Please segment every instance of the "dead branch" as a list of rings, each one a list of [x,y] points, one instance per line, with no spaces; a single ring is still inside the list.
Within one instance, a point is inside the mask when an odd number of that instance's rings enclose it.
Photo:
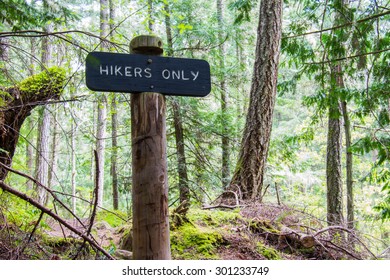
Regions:
[[[207,210],[219,208],[234,209],[239,208],[237,207],[242,207],[245,205],[237,205],[233,206],[222,204],[218,204],[220,205],[206,205],[202,207],[203,210]]]
[[[6,192],[10,193],[34,206],[39,209],[46,214],[50,216],[66,227],[73,232],[81,237],[85,240],[94,248],[98,251],[99,251],[109,259],[114,260],[114,258],[105,250],[92,239],[88,236],[75,228],[62,218],[56,214],[52,212],[52,210],[42,205],[38,202],[29,196],[9,186],[2,181],[0,181],[0,187]]]
[[[32,181],[32,182],[40,187],[44,188],[55,200],[56,201],[74,217],[85,229],[86,227],[74,212],[60,200],[52,190],[44,185],[40,182],[34,178],[22,172],[15,170],[0,162],[0,166],[5,169],[13,173],[21,176]]]

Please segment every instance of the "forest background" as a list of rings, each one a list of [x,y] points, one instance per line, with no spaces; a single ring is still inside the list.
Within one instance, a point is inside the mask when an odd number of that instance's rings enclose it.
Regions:
[[[205,98],[175,97],[167,96],[167,118],[169,203],[172,208],[187,200],[193,208],[210,205],[227,189],[234,174],[239,168],[238,161],[249,104],[253,70],[256,58],[257,21],[259,17],[258,0],[214,1],[167,0],[46,1],[1,0],[0,5],[0,103],[2,114],[10,109],[11,101],[19,99],[11,89],[20,88],[21,95],[41,90],[40,86],[54,77],[62,89],[60,95],[29,102],[30,109],[36,106],[21,126],[10,172],[2,171],[2,175],[8,173],[4,182],[21,192],[36,197],[44,206],[55,207],[45,191],[24,175],[16,174],[15,170],[27,174],[56,193],[57,197],[79,217],[89,217],[95,185],[99,191],[98,206],[115,212],[124,217],[131,216],[131,143],[130,94],[90,92],[85,85],[85,56],[95,50],[128,53],[130,39],[140,34],[155,34],[163,38],[165,53],[170,56],[205,59],[211,64],[212,92]],[[390,177],[389,162],[390,156],[389,25],[390,1],[320,1],[283,1],[282,38],[281,42],[277,92],[272,122],[272,130],[262,189],[255,198],[265,203],[284,204],[329,222],[337,222],[371,237],[370,249],[379,255],[388,251],[390,240]],[[36,219],[41,213],[33,207],[20,207],[23,203],[2,192],[0,205],[3,215],[10,216],[20,225],[24,219]],[[329,181],[334,175],[339,193],[335,200],[337,218],[329,218]],[[331,146],[338,146],[340,161],[329,162]],[[1,151],[3,158],[10,158],[4,144],[7,140],[2,136]],[[335,126],[340,130],[336,139],[330,135]],[[95,182],[96,165],[100,168],[99,182]],[[69,218],[68,211],[58,210],[62,216]],[[11,163],[4,160],[2,166]],[[94,150],[98,156],[95,162]]]

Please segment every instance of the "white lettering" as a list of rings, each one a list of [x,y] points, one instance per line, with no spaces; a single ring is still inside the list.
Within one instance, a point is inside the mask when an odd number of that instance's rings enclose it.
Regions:
[[[123,75],[120,71],[122,67],[120,66],[115,65],[115,76],[119,75],[118,74],[118,72],[120,76],[124,76]]]
[[[126,66],[125,69],[125,76],[130,77],[132,77],[132,72],[131,71],[132,67]]]
[[[146,68],[145,70],[144,68],[145,78],[151,78],[152,76],[151,71],[150,73],[151,69],[150,68]]]
[[[199,74],[199,72],[198,70],[195,74],[192,70],[191,73],[193,77],[193,81],[195,81],[197,78]]]
[[[106,75],[110,75],[109,74],[108,66],[104,67],[106,68],[104,70],[101,64],[100,66],[100,74],[101,76],[104,72]]]
[[[175,79],[175,77],[178,79],[180,79],[180,71],[177,71],[177,72],[173,70],[172,73],[172,79]]]
[[[182,70],[182,80],[189,80],[189,78],[187,77],[185,77],[185,72],[186,71]]]
[[[134,69],[134,76],[137,77],[138,76],[142,78],[142,68],[136,67]]]
[[[170,71],[168,69],[164,69],[162,72],[162,77],[165,79],[169,79],[170,77]]]

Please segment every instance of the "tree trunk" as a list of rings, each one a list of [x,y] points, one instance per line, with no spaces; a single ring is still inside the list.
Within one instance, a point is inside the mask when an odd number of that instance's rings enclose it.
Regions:
[[[230,187],[239,186],[242,193],[242,199],[257,198],[262,189],[266,161],[269,147],[272,124],[272,119],[276,95],[279,57],[280,50],[282,15],[282,1],[262,0],[260,7],[260,16],[257,37],[256,56],[250,94],[250,102],[237,165]]]
[[[335,91],[340,82],[341,68],[339,65],[333,68],[332,67],[331,79],[333,84],[329,99],[328,124],[327,147],[326,169],[327,183],[327,220],[329,225],[341,225],[343,220],[342,197],[342,185],[341,162],[341,156],[342,142],[341,127],[342,123],[341,116],[341,111],[339,99]]]
[[[58,145],[58,122],[57,118],[58,112],[57,113],[58,108],[55,104],[51,107],[53,111],[52,126],[52,141],[50,151],[50,168],[48,176],[48,187],[51,189],[55,181],[57,165],[57,151],[56,149]]]
[[[104,172],[105,152],[105,148],[106,126],[106,99],[104,95],[100,95],[98,99],[98,108],[97,125],[96,144],[96,148],[98,160],[96,163],[99,165],[98,169],[99,171],[97,183],[98,193],[98,205],[99,207],[103,206],[104,196]]]
[[[111,135],[112,141],[111,164],[112,187],[113,209],[118,210],[119,205],[118,182],[117,162],[118,156],[117,132],[118,128],[117,102],[117,101],[115,92],[111,96]],[[110,22],[111,40],[114,41],[113,35],[113,31],[115,27],[114,23],[116,18],[116,12],[114,0],[110,0],[109,4],[110,16]]]
[[[112,146],[111,161],[111,166],[112,186],[113,204],[113,208],[114,210],[118,210],[119,202],[118,185],[117,162],[118,153],[117,134],[117,106],[116,93],[112,94],[111,109],[111,120],[112,118],[111,127]]]
[[[98,178],[97,182],[98,194],[98,206],[101,207],[103,206],[104,196],[104,174],[105,152],[106,123],[106,98],[103,93],[98,95],[97,119],[96,147],[98,162],[97,160],[98,168],[95,170],[99,170]],[[105,38],[108,36],[109,22],[109,4],[108,0],[100,0],[100,37]],[[101,51],[107,50],[107,46],[102,42]]]
[[[154,31],[154,26],[153,9],[153,0],[148,0],[148,28],[151,35]]]
[[[71,144],[71,179],[72,199],[72,210],[75,214],[77,209],[76,190],[76,178],[77,174],[76,167],[76,147],[75,138],[77,127],[77,125],[75,125],[74,118],[72,118],[71,123],[71,134],[70,138]]]
[[[50,132],[51,114],[48,106],[43,106],[40,116],[39,129],[37,141],[37,148],[36,165],[35,176],[36,180],[45,186],[48,186],[49,180],[49,159],[50,155],[49,146]],[[50,64],[52,53],[52,49],[50,41],[48,36],[43,38],[42,43],[42,57],[41,61],[42,65],[42,71],[45,71]],[[41,187],[37,185],[36,187],[35,185],[38,201],[43,204],[46,204],[47,200],[47,191]],[[51,32],[53,29],[50,23],[45,30],[47,32]]]
[[[188,177],[186,160],[185,153],[184,137],[182,120],[179,100],[176,98],[172,100],[172,105],[174,116],[174,123],[175,133],[176,147],[178,167],[179,187],[180,199],[180,203],[187,201],[188,204],[190,200],[190,192],[188,184]]]
[[[190,200],[190,192],[188,182],[188,176],[186,159],[185,150],[184,139],[183,126],[182,115],[180,103],[180,98],[176,97],[172,97],[172,102],[171,102],[173,113],[173,118],[175,134],[176,145],[177,163],[177,167],[179,183],[179,199],[181,204],[186,200],[188,204]],[[165,13],[165,20],[167,39],[167,55],[172,57],[173,43],[169,4],[167,1],[164,5]]]
[[[132,191],[133,209],[133,259],[171,259],[169,232],[168,193],[167,162],[166,145],[166,129],[165,114],[166,110],[165,99],[163,95],[157,93],[147,92],[148,93],[131,94],[132,148],[132,175],[133,187]],[[131,51],[134,53],[145,53],[158,55],[162,53],[161,44],[161,39],[151,36],[140,36],[133,39],[131,43]]]
[[[219,84],[220,88],[220,92],[222,125],[222,164],[222,185],[223,189],[227,188],[230,180],[230,143],[229,139],[227,115],[228,100],[228,96],[226,82],[225,73],[224,75],[225,67],[225,57],[224,34],[223,11],[223,7],[222,0],[217,0],[217,9],[218,31],[218,40],[219,46],[218,48],[220,60],[219,61],[219,69],[221,73],[220,78]]]
[[[27,173],[31,176],[33,176],[34,172],[34,157],[32,131],[34,130],[33,123],[31,117],[27,119],[28,136],[30,136],[26,142],[26,161]],[[35,43],[36,45],[36,38],[32,38],[30,39],[31,45],[31,50],[30,48],[31,53],[29,71],[31,76],[35,74],[35,61],[34,59],[36,55],[36,51],[35,53],[36,48]],[[28,191],[33,189],[33,184],[31,180],[27,180],[27,187]]]
[[[342,105],[342,109],[344,124],[345,138],[346,148],[345,146],[346,152],[346,169],[347,203],[347,223],[348,228],[353,229],[354,227],[354,209],[353,186],[353,157],[352,153],[350,149],[352,144],[351,135],[351,126],[347,106],[347,104],[344,100],[341,105]]]
[[[39,129],[37,141],[37,148],[36,165],[35,176],[36,180],[45,186],[48,186],[49,158],[50,155],[49,150],[50,128],[51,114],[46,106],[41,109],[40,116]],[[36,185],[36,191],[37,199],[42,205],[46,204],[47,200],[47,191],[40,186]]]
[[[30,136],[28,139],[28,141],[26,141],[26,160],[27,174],[31,176],[33,175],[34,158],[33,158],[34,151],[33,153],[32,137]],[[33,131],[33,123],[31,117],[29,118],[27,118],[27,126],[29,133],[28,135],[31,135],[32,129]],[[33,184],[31,180],[27,180],[27,188],[28,190],[32,190],[33,188]]]

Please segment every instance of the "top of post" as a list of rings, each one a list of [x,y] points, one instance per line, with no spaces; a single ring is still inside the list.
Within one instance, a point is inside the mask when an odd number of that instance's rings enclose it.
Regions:
[[[130,53],[136,54],[153,55],[161,55],[163,52],[163,44],[162,39],[156,36],[150,35],[141,35],[132,39],[130,43]]]

